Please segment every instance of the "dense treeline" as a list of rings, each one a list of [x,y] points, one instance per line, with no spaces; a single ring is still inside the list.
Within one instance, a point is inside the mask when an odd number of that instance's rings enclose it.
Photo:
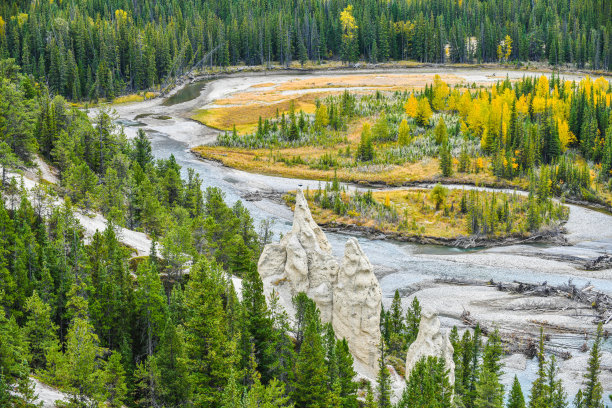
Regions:
[[[554,65],[573,64],[579,67],[612,70],[612,4],[606,0],[591,0],[578,2],[489,0],[484,2],[476,0],[399,1],[365,0],[304,1],[254,0],[204,2],[164,0],[134,2],[126,0],[46,1],[33,2],[12,0],[0,4],[0,58],[14,57],[28,74],[47,82],[53,92],[75,100],[102,97],[110,98],[124,92],[150,88],[163,83],[168,77],[183,73],[195,65],[269,64],[274,60],[286,65],[293,61],[340,59],[347,61],[366,60],[372,62],[409,59],[426,62],[547,61]],[[213,50],[212,58],[204,58]]]
[[[0,401],[10,402],[9,390],[16,390],[33,402],[32,387],[27,377],[33,372],[45,381],[60,388],[70,396],[69,406],[84,407],[103,402],[112,407],[128,406],[290,407],[292,400],[302,406],[327,406],[329,400],[340,401],[342,406],[356,407],[356,384],[354,380],[353,362],[346,340],[336,340],[330,324],[322,324],[314,302],[301,293],[294,300],[299,326],[290,328],[286,314],[274,300],[269,308],[264,297],[262,284],[253,261],[234,254],[232,260],[245,262],[240,301],[226,272],[206,255],[200,256],[190,269],[189,275],[173,281],[161,274],[166,260],[159,257],[153,246],[151,256],[139,262],[135,272],[129,264],[130,252],[120,244],[111,225],[103,232],[95,234],[88,245],[84,241],[78,224],[69,208],[55,208],[48,217],[40,216],[23,192],[15,208],[5,206],[6,194],[0,202],[0,229],[2,233],[0,263]]]
[[[150,143],[142,129],[134,140],[128,141],[120,128],[115,124],[113,114],[101,108],[91,121],[85,112],[72,107],[60,96],[51,98],[46,88],[34,85],[30,77],[20,74],[10,59],[0,62],[0,93],[3,97],[0,113],[0,149],[3,153],[0,162],[4,175],[8,170],[31,164],[37,154],[59,169],[59,185],[53,188],[81,209],[98,211],[115,225],[145,232],[159,239],[162,245],[161,255],[168,261],[165,267],[169,273],[177,274],[185,260],[205,253],[240,276],[244,263],[257,258],[263,244],[256,233],[252,218],[240,201],[228,208],[220,189],[210,188],[203,193],[200,176],[190,169],[185,178],[181,178],[181,169],[174,158],[155,160],[151,152]],[[41,205],[49,204],[46,198]]]

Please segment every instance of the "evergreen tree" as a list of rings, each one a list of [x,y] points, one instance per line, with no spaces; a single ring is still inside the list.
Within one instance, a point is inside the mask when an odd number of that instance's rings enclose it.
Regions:
[[[221,399],[220,406],[223,408],[242,408],[243,404],[242,403],[243,391],[236,378],[236,373],[233,367],[232,367],[229,374],[228,381],[224,388]]]
[[[421,307],[417,297],[415,296],[412,301],[410,306],[406,312],[406,337],[407,347],[411,344],[416,340],[418,333],[420,324],[421,316]]]
[[[374,398],[374,394],[371,387],[371,385],[368,381],[366,389],[365,405],[364,408],[377,408],[377,404]]]
[[[546,372],[544,348],[544,336],[543,329],[540,329],[540,336],[538,353],[537,357],[538,361],[537,379],[533,382],[530,395],[529,408],[542,408],[547,406],[547,393]]]
[[[31,363],[32,367],[44,369],[46,366],[46,355],[47,351],[57,346],[57,328],[52,320],[51,307],[43,302],[38,295],[35,290],[33,294],[26,302],[27,319],[24,328],[28,343],[30,347]]]
[[[508,396],[507,408],[525,408],[525,402],[522,390],[520,384],[516,375],[515,375],[509,397]]]
[[[119,408],[124,406],[124,402],[126,398],[128,390],[127,388],[125,371],[121,361],[121,357],[120,353],[112,352],[100,376],[103,389],[102,394],[107,406],[114,408]]]
[[[29,382],[29,368],[28,366],[29,356],[27,340],[23,332],[19,327],[14,317],[7,318],[5,314],[4,310],[0,309],[0,402],[5,403],[9,406],[7,402],[13,400],[11,391],[21,383],[25,383]],[[0,290],[0,301],[4,293]]]
[[[342,408],[354,408],[358,407],[357,395],[358,385],[354,380],[356,373],[353,367],[353,358],[349,350],[348,342],[345,339],[336,341],[335,349],[335,353],[337,364],[338,380],[337,378],[338,392]]]
[[[140,165],[141,169],[146,169],[149,164],[153,162],[153,158],[151,144],[145,132],[142,128],[138,128],[137,136],[133,142],[133,157],[136,162]]]
[[[500,362],[502,355],[501,339],[497,330],[489,336],[483,351],[483,356],[482,365],[478,376],[478,380],[476,384],[476,392],[475,407],[480,408],[499,408],[503,407],[504,387],[500,382],[500,378],[502,374],[502,366]]]
[[[396,289],[389,313],[389,319],[390,333],[388,337],[389,350],[391,354],[396,354],[404,351],[405,335],[406,328],[405,327],[403,311],[401,305],[401,298],[398,291]]]
[[[230,372],[236,360],[235,353],[235,339],[227,336],[227,322],[222,302],[225,291],[225,285],[222,272],[219,267],[206,260],[202,259],[192,267],[185,295],[188,313],[185,323],[186,362],[194,403],[204,407],[214,406],[221,397],[221,390],[227,384]]]
[[[600,369],[601,351],[600,349],[603,336],[603,327],[602,323],[599,323],[595,339],[591,348],[590,357],[588,362],[587,371],[585,375],[585,382],[584,389],[582,392],[584,408],[601,408],[604,406],[603,399],[603,390],[602,385],[599,379]]]
[[[298,408],[315,407],[327,407],[330,395],[327,384],[327,368],[325,362],[325,352],[320,333],[320,323],[317,310],[317,313],[307,313],[303,338],[296,364],[295,371],[292,398]]]
[[[447,128],[443,117],[441,117],[438,121],[438,122],[434,130],[435,138],[435,140],[438,145],[442,145],[449,142],[448,141]]]
[[[424,357],[417,362],[410,373],[407,385],[397,406],[399,408],[422,407],[434,408],[451,407],[452,386],[450,385],[444,359],[430,356]]]
[[[391,401],[391,382],[390,373],[387,367],[387,347],[382,338],[379,347],[379,367],[377,379],[377,404],[379,408],[389,408],[392,406]]]
[[[176,326],[169,316],[166,322],[164,331],[154,358],[156,370],[158,377],[156,382],[158,387],[157,392],[161,404],[166,407],[180,407],[187,404],[191,396],[191,392],[185,358],[185,352],[184,331],[181,326]]]
[[[448,177],[452,176],[453,172],[452,163],[452,158],[449,141],[444,141],[440,148],[440,168],[443,176]]]
[[[554,408],[563,408],[567,407],[566,396],[565,392],[562,385],[561,381],[556,378],[558,370],[555,357],[553,355],[549,362],[546,373],[547,377],[547,406]]]
[[[370,124],[366,122],[363,126],[362,129],[360,142],[357,151],[357,160],[362,161],[369,161],[373,160],[374,156],[374,152],[372,144],[372,133],[370,129]]]
[[[47,355],[47,371],[44,376],[50,383],[60,386],[70,395],[70,402],[79,406],[86,406],[90,400],[99,401],[103,400],[107,390],[105,381],[100,381],[100,376],[104,376],[104,366],[100,364],[98,357],[104,354],[106,350],[99,346],[99,340],[93,329],[88,317],[87,303],[82,296],[82,286],[73,285],[69,294],[68,307],[73,317],[66,338],[65,353],[60,352],[59,348],[49,351]],[[122,390],[121,371],[116,371],[114,378],[116,387],[109,384],[109,387],[116,388],[117,403],[121,404]],[[112,382],[110,371],[107,378]],[[119,369],[115,365],[111,369]]]

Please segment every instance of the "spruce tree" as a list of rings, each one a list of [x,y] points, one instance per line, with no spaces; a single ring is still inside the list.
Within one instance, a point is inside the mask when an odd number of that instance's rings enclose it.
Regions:
[[[404,118],[400,123],[400,124],[398,128],[398,137],[397,141],[400,146],[405,146],[409,144],[410,140],[410,128],[406,120]]]
[[[537,377],[532,384],[531,392],[530,395],[529,408],[542,408],[546,407],[547,396],[546,387],[546,369],[545,365],[544,342],[544,335],[542,327],[540,333],[539,347],[537,356],[538,360],[538,366]]]
[[[410,373],[407,385],[396,408],[429,407],[434,408],[451,407],[452,387],[449,382],[447,368],[446,370],[444,359],[438,357],[428,356],[421,359],[417,362]]]
[[[205,259],[202,259],[191,268],[190,279],[185,292],[188,315],[185,324],[186,363],[193,395],[193,400],[196,405],[207,407],[212,407],[220,400],[222,388],[227,384],[230,372],[236,361],[235,344],[235,339],[228,336],[226,316],[223,306],[223,297],[225,293],[224,274],[218,266]]]
[[[135,301],[141,326],[142,333],[145,340],[145,351],[148,356],[152,356],[155,351],[156,344],[165,325],[167,317],[167,301],[163,288],[155,263],[148,262],[144,262],[139,265],[136,273],[138,282],[135,294]]]
[[[105,365],[100,377],[103,388],[102,392],[103,398],[107,405],[112,408],[119,408],[123,407],[128,391],[126,380],[126,374],[121,359],[121,354],[116,352],[112,352]]]
[[[558,370],[555,356],[552,356],[550,360],[548,365],[546,374],[547,378],[547,406],[551,408],[563,408],[567,407],[566,394],[563,388],[561,380],[557,380],[557,374]]]
[[[132,155],[135,161],[140,165],[141,169],[146,169],[149,164],[153,162],[153,158],[151,144],[145,132],[142,128],[138,128],[137,136],[133,142],[133,151]]]
[[[504,387],[500,382],[500,378],[502,374],[502,366],[500,362],[503,352],[498,331],[496,329],[489,337],[483,351],[483,358],[476,385],[476,391],[475,408],[499,408],[503,407]]]
[[[364,408],[377,408],[377,406],[372,389],[370,382],[368,382],[366,386],[366,392],[365,403]]]
[[[444,177],[449,177],[453,175],[452,159],[451,150],[449,142],[446,139],[442,144],[439,149],[440,153],[439,152],[440,159],[439,157],[440,163],[440,169]]]
[[[85,406],[90,400],[101,401],[105,393],[104,384],[99,377],[104,375],[102,368],[98,360],[99,356],[104,355],[106,350],[100,347],[98,337],[94,332],[92,325],[88,317],[87,303],[82,294],[82,286],[74,284],[70,290],[68,306],[69,312],[73,317],[66,337],[65,354],[57,348],[49,351],[47,355],[47,370],[43,376],[52,384],[56,384],[68,392],[70,402],[79,406]],[[121,372],[117,371],[116,384],[121,388]],[[116,396],[120,397],[124,394],[119,390]],[[120,398],[118,403],[122,402]]]
[[[404,316],[401,304],[401,298],[398,291],[396,289],[389,313],[389,323],[391,332],[389,336],[389,350],[391,354],[396,354],[404,351],[405,339],[405,331]]]
[[[279,299],[277,294],[273,293],[270,299],[270,307],[271,317],[273,321],[273,327],[272,350],[274,358],[271,368],[271,375],[276,378],[288,389],[290,385],[290,379],[295,359],[294,345],[290,333],[290,327],[287,314],[279,303]]]
[[[267,383],[271,378],[270,371],[273,364],[272,343],[273,330],[272,325],[272,321],[266,303],[262,282],[255,263],[251,262],[243,282],[242,291],[242,304],[245,315],[246,322],[246,329],[252,337],[255,350],[255,358],[262,376],[263,383]]]
[[[295,369],[292,398],[298,408],[324,408],[328,406],[330,394],[328,389],[327,380],[327,368],[325,362],[325,351],[319,329],[320,325],[318,313],[307,313],[303,339],[297,360]]]
[[[360,142],[358,146],[357,153],[357,160],[362,161],[371,161],[374,156],[374,152],[372,144],[372,133],[370,129],[370,124],[366,122],[363,126],[362,129]]]
[[[168,317],[154,358],[158,376],[158,388],[157,393],[159,397],[160,403],[167,407],[179,407],[187,404],[191,395],[191,390],[188,377],[188,372],[185,359],[185,352],[184,331],[182,326],[176,326],[171,318]]]
[[[236,373],[234,368],[232,367],[229,374],[228,381],[224,388],[221,398],[220,405],[221,408],[243,408],[242,398],[243,400],[243,391],[242,387],[238,383]]]
[[[31,359],[31,367],[44,369],[46,366],[46,354],[49,349],[57,346],[57,326],[52,322],[51,307],[43,302],[35,290],[33,295],[27,299],[26,304],[27,318],[24,329],[30,347]]]
[[[582,393],[583,397],[583,404],[584,408],[601,408],[604,406],[603,401],[603,388],[599,378],[600,370],[601,351],[600,349],[603,336],[603,327],[602,323],[599,323],[597,330],[595,339],[591,348],[590,357],[588,362],[587,371],[585,375],[585,382],[584,389]]]
[[[379,408],[389,408],[392,406],[391,401],[391,382],[390,373],[387,367],[387,346],[382,338],[379,347],[379,368],[377,378],[377,402]]]
[[[415,296],[412,301],[410,307],[407,309],[405,322],[406,326],[406,341],[408,347],[416,340],[418,333],[420,324],[421,316],[421,307],[417,297]]]
[[[358,385],[354,380],[356,373],[353,367],[353,358],[349,350],[348,342],[344,339],[336,341],[335,350],[337,365],[339,392],[343,408],[354,408],[358,407],[357,395]]]
[[[525,402],[521,386],[516,375],[515,375],[510,393],[507,404],[507,408],[525,408]]]
[[[471,351],[467,354],[470,359],[466,366],[467,368],[464,379],[466,383],[464,399],[463,400],[466,406],[471,407],[475,407],[475,401],[478,395],[477,390],[477,385],[479,373],[479,363],[481,352],[481,334],[480,327],[477,325],[474,331],[471,341],[469,345]]]
[[[14,317],[7,318],[4,309],[0,307],[0,402],[5,402],[12,399],[11,391],[22,381],[27,380],[29,371],[28,363],[29,359],[29,354],[27,340],[23,330],[21,330]],[[4,294],[0,290],[0,302]],[[7,404],[4,406],[11,406]]]
[[[438,122],[434,130],[435,140],[438,145],[441,145],[448,141],[447,128],[443,117],[441,117],[438,121]]]

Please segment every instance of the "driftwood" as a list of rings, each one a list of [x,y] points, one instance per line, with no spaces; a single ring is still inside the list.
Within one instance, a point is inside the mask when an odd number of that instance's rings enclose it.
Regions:
[[[589,285],[579,288],[569,280],[567,284],[556,286],[548,285],[546,281],[541,284],[534,284],[516,281],[512,283],[504,283],[500,282],[451,278],[438,278],[435,282],[455,285],[486,286],[495,287],[499,290],[535,297],[558,296],[571,299],[586,306],[594,311],[594,323],[607,323],[612,321],[612,298],[606,294],[595,290],[593,285]],[[520,330],[507,329],[499,333],[507,353],[523,353],[530,358],[537,356],[539,340],[533,334]],[[546,351],[563,359],[571,359],[571,353],[568,349],[582,350],[579,346],[564,344],[552,344],[548,341],[545,346]],[[465,309],[460,318],[464,325],[473,329],[478,326],[485,336],[493,330],[477,320]],[[570,336],[583,334],[587,338],[589,334],[587,329],[581,330],[573,330],[569,328],[558,326],[547,322],[531,320],[533,324],[551,329],[572,333]],[[605,330],[604,337],[608,337],[609,333]]]
[[[587,284],[583,288],[579,288],[570,280],[566,284],[555,286],[548,285],[547,282],[540,284],[532,284],[516,281],[512,284],[497,284],[498,290],[508,291],[533,296],[559,296],[571,299],[592,308],[597,314],[595,318],[595,323],[601,322],[605,324],[612,319],[612,297],[602,292],[596,290],[593,285]]]
[[[537,297],[557,296],[571,299],[593,309],[596,314],[594,323],[607,323],[612,321],[612,297],[602,292],[596,290],[593,285],[588,284],[581,288],[576,286],[571,279],[565,284],[556,286],[550,285],[545,282],[539,284],[535,284],[516,281],[508,283],[489,281],[467,280],[452,278],[438,278],[435,282],[457,285],[484,286],[490,286],[495,287],[500,291],[508,292]]]
[[[497,330],[503,344],[505,353],[510,354],[520,353],[525,354],[528,358],[532,358],[536,356],[538,352],[539,344],[538,339],[529,333],[525,332],[506,330],[505,331]],[[478,327],[483,335],[488,336],[492,329],[477,321],[471,315],[469,311],[465,310],[461,316],[462,322],[467,326],[473,329]],[[565,360],[572,357],[571,352],[567,350],[568,346],[545,343],[545,351]]]

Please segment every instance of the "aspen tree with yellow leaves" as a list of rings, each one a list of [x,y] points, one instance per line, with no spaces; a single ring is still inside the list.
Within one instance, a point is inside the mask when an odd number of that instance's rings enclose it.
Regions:
[[[340,14],[340,21],[342,29],[342,60],[347,63],[354,62],[358,59],[358,54],[356,33],[358,27],[355,19],[353,15],[353,6],[349,4]]]

